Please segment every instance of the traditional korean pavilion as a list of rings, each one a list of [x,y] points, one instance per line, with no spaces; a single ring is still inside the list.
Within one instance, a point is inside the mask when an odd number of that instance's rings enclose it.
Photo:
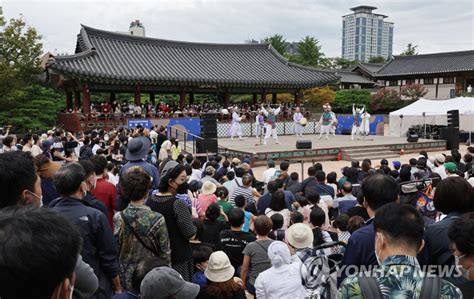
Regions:
[[[114,101],[117,93],[134,93],[135,103],[140,104],[142,93],[148,94],[151,102],[154,103],[156,94],[180,94],[180,106],[184,106],[187,94],[191,104],[194,99],[194,94],[216,94],[222,99],[225,106],[230,105],[230,94],[252,94],[255,104],[260,96],[264,100],[267,94],[272,94],[272,100],[276,101],[277,93],[292,93],[295,97],[295,103],[299,104],[304,89],[327,85],[338,80],[337,75],[333,72],[302,66],[289,62],[268,44],[221,44],[174,41],[130,35],[91,28],[83,25],[77,37],[75,54],[51,57],[46,65],[47,82],[64,90],[67,96],[67,109],[83,107],[84,114],[90,113],[90,92],[110,93],[110,101]]]

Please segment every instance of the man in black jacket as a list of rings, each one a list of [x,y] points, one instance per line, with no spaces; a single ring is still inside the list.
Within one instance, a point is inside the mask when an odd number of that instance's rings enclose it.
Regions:
[[[77,225],[82,236],[83,240],[82,256],[85,262],[91,266],[99,280],[99,288],[92,298],[112,298],[113,292],[117,293],[121,292],[121,286],[119,277],[118,250],[112,231],[105,215],[100,211],[91,207],[82,200],[87,190],[87,186],[85,180],[85,172],[82,166],[77,163],[71,163],[64,166],[57,172],[53,178],[56,189],[61,196],[59,200],[52,202],[49,207],[57,211],[72,222]]]

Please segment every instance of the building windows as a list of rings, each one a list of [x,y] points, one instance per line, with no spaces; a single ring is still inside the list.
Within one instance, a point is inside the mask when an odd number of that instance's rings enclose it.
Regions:
[[[364,17],[363,19],[362,17],[362,26],[366,26],[367,20],[368,19]]]
[[[443,84],[452,84],[456,83],[454,81],[454,77],[443,77]]]
[[[398,86],[398,80],[390,80],[389,82],[389,86]]]
[[[356,26],[359,26],[360,24],[360,19],[362,18],[356,18]]]
[[[425,78],[424,80],[424,84],[427,85],[433,85],[434,83],[434,78]]]

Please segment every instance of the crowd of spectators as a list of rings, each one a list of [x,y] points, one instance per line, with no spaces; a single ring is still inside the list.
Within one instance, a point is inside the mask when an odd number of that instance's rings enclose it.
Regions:
[[[474,294],[474,171],[473,164],[474,148],[431,156],[424,152],[407,163],[369,160],[353,161],[339,173],[325,171],[324,162],[310,166],[303,181],[297,172],[290,172],[289,161],[268,161],[267,168],[261,177],[255,175],[250,158],[211,156],[204,158],[181,152],[177,140],[168,139],[165,128],[155,127],[150,130],[142,128],[105,131],[95,130],[77,135],[58,129],[39,134],[25,134],[21,141],[9,135],[4,137],[0,163],[0,185],[3,195],[0,200],[0,299],[19,298],[245,298],[251,295],[261,298],[389,298],[403,294],[404,298],[471,298]]]

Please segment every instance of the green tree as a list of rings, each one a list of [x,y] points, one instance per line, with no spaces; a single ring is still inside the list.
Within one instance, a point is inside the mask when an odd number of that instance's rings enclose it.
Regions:
[[[321,50],[321,45],[320,47],[319,42],[315,37],[306,36],[299,42],[298,47],[298,53],[299,53],[296,57],[298,63],[309,66],[316,66],[314,67],[321,66],[327,64],[327,60]]]
[[[332,68],[337,69],[348,69],[358,64],[359,62],[354,60],[350,60],[339,57],[338,57],[334,59],[333,63]]]
[[[317,109],[321,109],[323,104],[327,103],[331,103],[334,101],[336,92],[329,87],[315,87],[317,88],[308,89],[304,91],[303,96],[303,100],[306,108]]]
[[[268,43],[272,45],[272,46],[276,51],[282,55],[284,55],[286,51],[286,39],[284,39],[282,35],[278,34],[275,34],[275,35],[268,37],[262,40],[262,43]]]
[[[404,56],[418,55],[418,52],[416,50],[418,47],[418,45],[415,45],[411,43],[410,42],[407,46],[407,48],[399,55]]]
[[[383,113],[387,113],[392,111],[397,110],[410,104],[414,102],[411,100],[403,100],[400,95],[396,90],[390,89],[380,89],[376,94],[372,95],[370,102],[370,109],[374,112]]]
[[[384,57],[380,56],[374,56],[376,57],[371,57],[368,62],[371,63],[385,63],[386,61],[386,59]]]
[[[359,89],[354,89],[350,90],[338,90],[335,95],[335,99],[332,105],[333,110],[338,113],[352,113],[352,104],[357,104],[355,105],[360,106],[365,105],[367,108],[370,102],[371,95],[369,90]]]

